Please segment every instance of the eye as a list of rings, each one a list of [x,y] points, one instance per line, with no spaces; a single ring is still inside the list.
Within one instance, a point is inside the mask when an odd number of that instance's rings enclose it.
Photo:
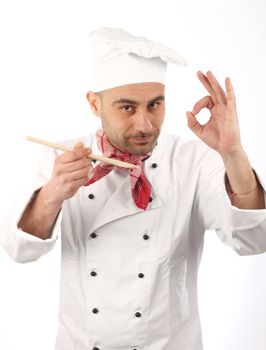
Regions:
[[[149,104],[149,108],[151,109],[155,109],[161,104],[159,102],[153,102]]]
[[[121,107],[122,110],[126,112],[130,112],[133,111],[133,106],[129,105],[125,105]]]

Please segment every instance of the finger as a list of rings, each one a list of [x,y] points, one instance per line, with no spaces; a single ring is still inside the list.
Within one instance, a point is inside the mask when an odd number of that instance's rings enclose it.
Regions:
[[[206,74],[206,76],[215,94],[217,102],[224,103],[228,102],[227,101],[226,95],[225,92],[219,83],[214,75],[211,71],[208,71]]]
[[[225,85],[226,89],[227,97],[228,102],[231,103],[229,102],[235,103],[235,95],[233,87],[231,81],[230,77],[227,77],[225,80]]]
[[[81,158],[72,162],[64,163],[63,162],[62,168],[64,172],[72,172],[80,169],[89,168],[87,167],[91,166],[92,160],[89,158]]]
[[[90,168],[85,168],[77,170],[67,174],[65,178],[67,182],[79,181],[80,180],[84,179],[88,179],[92,172],[93,172],[93,168],[92,170],[90,166]]]
[[[80,141],[76,143],[73,148],[76,149],[83,148],[84,146],[83,142],[80,142]]]
[[[205,97],[198,101],[194,106],[192,112],[193,115],[197,115],[203,108],[208,108],[210,110],[214,107],[214,103],[211,97],[209,96],[205,96]]]
[[[80,177],[82,178],[75,179],[67,185],[64,187],[69,191],[73,191],[74,193],[72,195],[82,186],[83,186],[90,181],[89,175],[84,177]]]
[[[90,168],[86,176],[82,177],[80,177],[79,179],[75,179],[72,181],[76,184],[78,184],[78,186],[82,186],[88,183],[94,176],[93,168]]]
[[[196,117],[192,113],[188,111],[187,113],[186,111],[187,121],[188,127],[198,136],[200,135],[203,129],[203,126],[197,121]]]
[[[81,147],[81,144],[76,144],[73,149],[73,150],[68,151],[62,155],[60,156],[59,156],[62,162],[65,163],[72,162],[79,159],[88,157],[88,155],[92,152],[91,148],[86,148],[82,145]]]
[[[198,77],[201,82],[206,89],[208,91],[212,98],[214,102],[216,102],[216,98],[215,93],[212,87],[209,82],[207,77],[204,75],[202,71],[198,71],[197,74]]]

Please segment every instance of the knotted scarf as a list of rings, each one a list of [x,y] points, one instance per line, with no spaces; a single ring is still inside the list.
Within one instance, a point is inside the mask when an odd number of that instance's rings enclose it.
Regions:
[[[132,197],[137,207],[141,209],[146,210],[149,202],[150,197],[151,187],[144,173],[143,166],[143,161],[149,157],[149,154],[141,155],[137,155],[124,152],[115,147],[111,144],[103,130],[99,129],[96,134],[97,144],[100,151],[104,154],[102,155],[109,158],[113,158],[136,165],[139,168],[133,169],[127,169],[108,164],[104,162],[100,162],[93,170],[93,176],[89,182],[84,185],[87,186],[99,180],[103,177],[110,173],[114,168],[121,170],[128,171],[130,177]]]

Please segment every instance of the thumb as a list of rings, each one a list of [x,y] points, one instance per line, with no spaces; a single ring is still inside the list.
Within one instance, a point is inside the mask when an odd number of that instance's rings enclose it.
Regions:
[[[203,127],[197,120],[193,113],[189,111],[187,111],[186,114],[187,120],[187,124],[190,129],[198,136],[199,136],[201,132]]]

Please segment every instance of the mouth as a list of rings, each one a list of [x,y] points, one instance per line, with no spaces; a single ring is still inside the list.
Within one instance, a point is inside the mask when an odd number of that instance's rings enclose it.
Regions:
[[[148,136],[146,137],[134,137],[132,138],[134,142],[135,141],[137,143],[147,143],[151,141],[152,139],[152,137]]]
[[[149,134],[142,134],[144,135],[138,134],[140,135],[135,135],[134,137],[134,135],[130,138],[136,143],[141,144],[145,144],[151,142],[154,138],[154,136]]]

